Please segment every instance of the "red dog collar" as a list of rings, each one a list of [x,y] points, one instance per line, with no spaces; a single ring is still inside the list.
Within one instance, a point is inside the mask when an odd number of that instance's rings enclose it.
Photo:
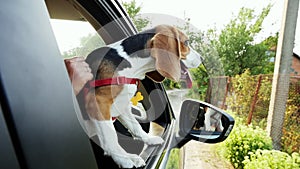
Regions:
[[[111,85],[119,85],[130,84],[134,84],[138,85],[139,81],[139,79],[133,78],[127,78],[123,76],[119,76],[121,77],[116,77],[104,79],[99,79],[91,81],[89,81],[83,89],[83,90],[85,97],[91,88],[92,88],[104,86]]]
[[[123,76],[119,76],[121,77],[115,77],[106,79],[94,80],[89,82],[89,86],[92,87],[98,87],[110,85],[116,85],[133,84],[138,84],[139,80],[140,79],[132,78],[127,78]]]
[[[84,93],[87,94],[91,87],[92,88],[104,86],[111,85],[119,85],[130,84],[134,84],[138,85],[139,81],[139,79],[133,78],[127,78],[123,76],[119,76],[121,77],[116,77],[104,79],[89,81],[84,89]]]
[[[84,89],[84,95],[86,95],[90,89],[91,88],[99,87],[103,86],[112,85],[119,85],[130,84],[134,84],[138,85],[139,81],[139,79],[131,78],[127,78],[123,76],[119,76],[121,77],[116,77],[105,79],[98,80],[94,80],[89,82],[88,83]],[[117,117],[112,117],[113,122],[116,118]]]

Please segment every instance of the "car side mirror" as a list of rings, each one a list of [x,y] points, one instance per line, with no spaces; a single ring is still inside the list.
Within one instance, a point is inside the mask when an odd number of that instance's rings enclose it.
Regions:
[[[179,126],[179,130],[178,135],[180,140],[177,146],[180,147],[186,143],[191,140],[195,140],[206,143],[216,143],[224,141],[229,135],[234,125],[234,119],[228,114],[224,111],[208,103],[199,101],[193,100],[188,99],[183,102],[181,108]]]

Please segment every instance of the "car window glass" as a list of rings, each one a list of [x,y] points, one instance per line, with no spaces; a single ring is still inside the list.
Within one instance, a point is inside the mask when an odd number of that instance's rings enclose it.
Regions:
[[[97,48],[104,46],[105,44],[103,40],[89,22],[83,21],[60,20],[56,19],[51,19],[50,22],[60,51],[63,58],[68,58],[76,56],[80,56],[85,57],[92,51]]]

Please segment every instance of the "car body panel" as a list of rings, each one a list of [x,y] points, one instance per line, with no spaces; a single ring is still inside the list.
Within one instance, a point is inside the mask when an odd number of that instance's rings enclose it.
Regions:
[[[77,169],[88,168],[93,169],[97,168],[96,163],[89,140],[79,124],[75,113],[73,101],[72,88],[67,73],[66,69],[60,55],[57,44],[50,25],[49,18],[44,1],[36,1],[14,0],[12,1],[1,1],[0,4],[1,11],[0,20],[2,24],[0,40],[1,58],[0,66],[1,72],[0,76],[1,82],[1,106],[4,118],[11,140],[13,140],[14,151],[19,164],[21,168],[40,169],[60,169],[64,169],[68,168]],[[12,164],[6,166],[14,166],[15,160],[5,162]]]
[[[20,169],[20,166],[17,158],[15,152],[12,140],[9,134],[9,133],[6,122],[5,122],[2,111],[2,107],[1,106],[0,113],[0,138],[1,142],[0,147],[0,168],[7,169]]]

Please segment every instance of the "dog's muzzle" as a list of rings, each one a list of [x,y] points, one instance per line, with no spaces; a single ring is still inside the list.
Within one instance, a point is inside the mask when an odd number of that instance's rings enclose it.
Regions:
[[[188,88],[192,88],[192,78],[189,71],[187,70],[190,68],[196,68],[202,63],[204,59],[202,58],[200,54],[199,54],[195,51],[191,49],[189,54],[187,55],[187,59],[183,60],[181,60],[181,77],[180,79],[185,81],[187,85]]]
[[[187,56],[185,60],[182,60],[182,61],[187,68],[197,68],[203,61],[204,60],[202,56],[201,58],[201,55],[192,49],[190,49],[190,53]]]

